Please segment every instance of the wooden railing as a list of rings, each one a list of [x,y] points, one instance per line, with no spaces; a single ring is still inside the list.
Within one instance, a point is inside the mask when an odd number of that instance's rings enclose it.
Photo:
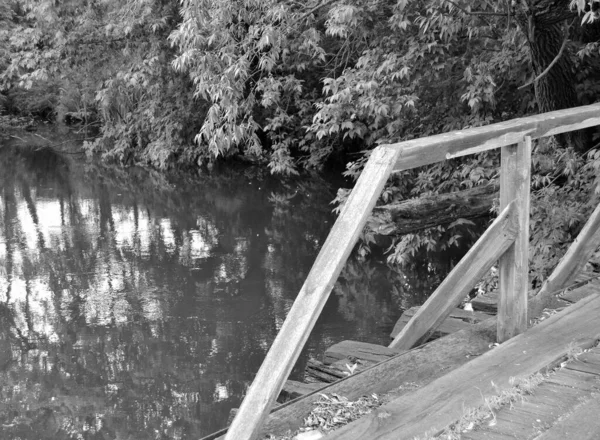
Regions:
[[[501,123],[377,147],[372,153],[362,173],[337,219],[284,323],[271,347],[226,435],[225,440],[251,440],[257,438],[261,427],[308,338],[351,251],[390,174],[395,171],[405,170],[461,156],[502,147],[500,186],[500,214],[488,229],[393,341],[391,347],[409,349],[424,338],[440,324],[499,258],[499,281],[498,342],[502,342],[527,329],[528,252],[531,146],[531,140],[600,125],[600,103],[592,105],[542,114]],[[581,253],[592,252],[600,243],[600,234],[594,234],[600,223],[600,206],[588,221],[586,237],[579,241],[578,256],[584,258]],[[574,263],[555,271],[562,274],[555,277],[551,286],[542,285],[542,291],[556,287],[567,274],[573,272]]]

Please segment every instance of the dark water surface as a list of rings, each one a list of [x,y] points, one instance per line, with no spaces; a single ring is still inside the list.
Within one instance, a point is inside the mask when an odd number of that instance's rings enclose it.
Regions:
[[[196,439],[225,426],[231,408],[237,407],[283,321],[334,220],[330,204],[337,187],[318,178],[282,183],[249,170],[227,171],[205,177],[169,178],[141,169],[112,169],[58,155],[51,151],[16,148],[0,141],[0,439]],[[293,374],[298,379],[308,356],[320,356],[326,347],[347,338],[387,344],[388,335],[402,309],[421,302],[440,278],[426,261],[413,273],[403,273],[375,264],[366,265],[351,261],[344,270]]]

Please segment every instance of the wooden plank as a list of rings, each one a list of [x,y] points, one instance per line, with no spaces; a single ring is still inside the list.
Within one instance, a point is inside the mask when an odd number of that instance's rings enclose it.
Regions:
[[[319,393],[335,393],[354,400],[364,395],[373,393],[380,394],[385,393],[398,396],[414,389],[414,384],[423,386],[427,384],[489,350],[496,339],[496,317],[491,318],[466,329],[428,343],[415,349],[407,351],[358,373],[331,384],[320,390],[274,408],[263,426],[262,434],[282,435],[289,430],[296,430],[314,407],[314,403],[319,399]],[[203,438],[202,440],[222,439],[228,429],[222,429]]]
[[[559,298],[570,303],[574,303],[594,293],[598,293],[598,286],[593,284],[589,284],[574,289],[569,291],[564,292],[559,295]]]
[[[426,340],[429,334],[434,331],[467,294],[480,279],[513,242],[517,233],[516,226],[516,209],[515,202],[511,202],[501,213],[444,280],[392,342],[389,348],[404,349],[410,349],[421,340]]]
[[[553,272],[544,283],[539,291],[534,297],[530,299],[530,320],[534,317],[540,315],[548,303],[552,301],[552,297],[554,293],[567,287],[578,274],[584,268],[588,261],[600,245],[600,203],[593,212],[581,231],[575,240],[569,248]]]
[[[384,186],[398,157],[399,151],[377,146],[372,153],[364,169],[317,257],[309,274],[255,378],[226,436],[227,440],[250,440],[256,438],[263,422],[281,389],[309,336],[311,331],[327,300],[335,282],[358,238],[374,205]]]
[[[474,432],[461,433],[460,439],[463,440],[511,440],[507,436],[503,434],[495,433],[484,431],[472,431]]]
[[[518,231],[515,241],[499,259],[498,330],[498,342],[502,343],[527,329],[527,303],[529,287],[528,253],[529,243],[531,144],[531,137],[527,136],[517,146],[513,145],[502,148],[500,183],[500,209],[504,209],[512,200],[517,202]]]
[[[495,291],[487,292],[474,298],[471,302],[474,310],[488,313],[493,314],[497,314],[498,306],[498,290],[493,290]]]
[[[329,385],[321,390],[275,408],[268,418],[262,430],[263,434],[283,435],[286,431],[298,429],[301,425],[303,420],[314,409],[314,404],[319,398],[320,393],[336,393],[353,401],[366,394],[392,393],[398,395],[411,391],[417,386],[422,386],[438,378],[457,367],[466,363],[471,359],[489,350],[495,340],[495,316],[488,320],[474,325],[470,328],[430,342],[416,349],[404,352],[388,360]],[[202,440],[215,440],[225,434],[226,430],[221,430],[203,438]]]
[[[284,402],[289,401],[304,395],[309,394],[318,390],[326,386],[326,384],[322,383],[307,383],[291,380],[287,380],[283,387],[277,400],[280,402]]]
[[[368,362],[375,363],[383,361],[397,355],[400,351],[380,345],[357,341],[346,340],[335,344],[326,350],[324,354],[323,363],[327,365],[337,361],[344,360],[348,362]]]
[[[562,440],[566,439],[589,440],[597,440],[600,432],[600,417],[597,416],[600,414],[600,395],[595,395],[594,397],[583,402],[570,414],[564,417],[557,423],[536,439],[539,440]]]
[[[545,380],[529,395],[523,400],[502,408],[496,412],[496,423],[492,425],[485,422],[476,428],[468,438],[474,439],[486,439],[488,433],[501,433],[512,438],[535,438],[554,424],[566,414],[570,413],[593,394],[600,390],[600,381],[597,376],[577,371],[562,368]],[[600,360],[593,357],[595,349],[582,355],[588,355],[588,358],[593,358],[600,364]]]
[[[583,282],[600,277],[600,273],[588,269],[578,274],[575,280],[577,282]]]
[[[305,372],[306,380],[314,380],[327,383],[331,383],[346,377],[349,375],[350,371],[346,366],[349,361],[337,361],[327,365],[313,358],[309,358]],[[360,364],[356,366],[358,372],[363,370],[374,363],[369,363],[367,364]]]
[[[595,347],[585,352],[580,354],[577,356],[577,360],[579,360],[583,362],[595,363],[600,364],[600,349],[599,347]]]
[[[527,377],[546,368],[565,355],[570,346],[589,343],[600,338],[600,325],[597,318],[600,312],[600,295],[593,295],[573,305],[543,321],[526,332],[519,335],[424,387],[390,402],[364,417],[326,436],[326,440],[341,439],[348,440],[352,439],[395,440],[399,438],[412,438],[430,430],[441,430],[462,416],[465,406],[478,406],[482,404],[482,396],[497,394],[500,390],[512,387],[510,377]]]
[[[496,423],[486,428],[489,432],[493,432],[506,435],[507,439],[518,439],[516,438],[524,439],[529,437],[533,433],[532,420],[525,417],[515,417],[512,411],[510,415],[508,415],[503,412],[501,412],[496,415]],[[510,420],[506,419],[510,416]]]
[[[399,150],[401,153],[394,168],[396,172],[446,160],[451,158],[480,152],[518,143],[526,136],[536,139],[593,126],[600,125],[600,103],[541,114],[494,124],[436,135],[387,145],[385,147]]]
[[[588,363],[575,360],[567,364],[565,368],[578,371],[596,375],[600,377],[600,365],[598,364]]]
[[[448,327],[444,328],[444,324],[451,318],[455,321],[462,321],[466,323],[473,324],[483,321],[490,318],[490,314],[477,311],[468,311],[461,308],[453,308],[448,317],[441,325],[438,329],[438,332],[445,335],[457,330],[450,330],[458,325],[450,324]],[[390,335],[393,340],[398,335],[401,330],[419,310],[421,306],[414,306],[402,312],[403,313],[396,323]]]
[[[438,338],[455,332],[470,327],[468,326],[472,325],[465,321],[451,317],[447,317],[437,328],[430,333],[430,339]],[[390,335],[392,339],[396,337],[408,323],[413,317],[406,317],[402,316],[397,322],[392,331]]]
[[[571,388],[575,388],[581,390],[589,390],[600,391],[600,378],[596,375],[585,372],[563,368],[557,373],[548,378],[546,382]]]

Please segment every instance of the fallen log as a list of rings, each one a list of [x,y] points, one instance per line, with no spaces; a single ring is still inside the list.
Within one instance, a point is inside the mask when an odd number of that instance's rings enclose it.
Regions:
[[[495,183],[491,183],[461,191],[434,195],[416,198],[396,203],[375,207],[374,211],[383,215],[385,224],[375,229],[375,233],[386,236],[407,234],[435,226],[448,224],[459,219],[470,219],[483,217],[489,215],[494,201],[499,195],[499,185]]]

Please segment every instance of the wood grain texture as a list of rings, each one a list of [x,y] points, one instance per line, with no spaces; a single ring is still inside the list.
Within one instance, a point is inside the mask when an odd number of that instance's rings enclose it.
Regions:
[[[516,439],[575,439],[588,438],[585,433],[595,432],[596,436],[590,438],[598,438],[598,409],[596,404],[600,387],[600,378],[596,375],[569,369],[567,364],[567,368],[561,368],[547,378],[524,399],[505,406],[495,412],[494,423],[482,423],[460,438],[474,440],[484,440],[497,435],[503,435],[505,440]],[[595,365],[600,365],[600,351],[597,347],[579,357],[580,361],[585,356],[589,362],[591,358]],[[592,414],[590,408],[594,408]]]
[[[313,408],[321,393],[335,393],[346,397],[352,401],[364,395],[388,393],[395,396],[406,394],[412,390],[407,384],[416,384],[424,386],[478,356],[490,350],[491,345],[496,339],[496,316],[471,327],[430,342],[424,345],[402,353],[360,372],[328,385],[320,390],[274,408],[266,420],[261,432],[276,435],[283,435],[286,431],[298,429]],[[222,439],[228,429],[222,429],[203,438],[202,440]]]
[[[467,311],[460,308],[453,308],[448,316],[438,328],[434,334],[440,333],[440,337],[453,332],[457,331],[458,323],[463,323],[464,325],[458,329],[466,328],[470,324],[474,324],[486,320],[490,318],[490,314],[474,311]],[[390,335],[391,339],[394,339],[418,311],[421,306],[415,306],[406,310],[397,321]]]
[[[274,408],[263,426],[262,434],[283,435],[286,431],[298,429],[303,421],[314,408],[315,403],[320,397],[320,393],[336,393],[354,401],[363,395],[389,393],[398,396],[413,390],[414,384],[425,385],[490,349],[491,344],[495,341],[496,325],[494,316],[488,320],[466,329],[428,343],[415,349],[400,354],[358,373],[333,383],[318,391]],[[221,439],[226,432],[225,428],[201,439],[210,440]]]
[[[380,362],[399,354],[399,351],[384,346],[358,341],[346,340],[335,344],[327,349],[324,354],[323,361],[324,364],[330,364],[337,361],[343,360],[355,362],[371,362],[373,363]]]
[[[423,305],[394,339],[388,347],[396,349],[410,349],[421,340],[426,339],[440,325],[480,279],[494,265],[498,259],[514,241],[517,234],[516,204],[512,201],[501,213]]]
[[[480,294],[471,301],[474,310],[483,312],[491,314],[497,314],[498,304],[498,291],[494,290],[486,293]]]
[[[600,338],[600,324],[597,318],[600,313],[600,295],[595,294],[543,321],[530,329],[424,387],[394,400],[368,415],[326,436],[324,440],[391,440],[412,439],[427,432],[441,430],[461,417],[466,407],[478,407],[483,404],[483,397],[495,394],[511,387],[511,377],[522,378],[543,370],[564,357],[572,345],[589,345],[591,340],[595,342]]]
[[[498,343],[506,341],[527,329],[527,304],[529,284],[528,258],[529,240],[530,196],[531,164],[531,137],[527,136],[523,141],[516,145],[502,147],[500,183],[500,210],[513,201],[517,203],[517,218],[518,224],[517,235],[514,243],[499,259],[498,330]]]
[[[526,136],[536,139],[598,125],[600,125],[600,103],[546,113],[484,126],[446,133],[438,135],[386,145],[386,147],[400,150],[401,154],[394,169],[396,171],[406,170],[456,157],[480,152],[518,143]]]
[[[496,413],[495,424],[485,423],[461,438],[467,438],[471,440],[484,440],[489,439],[491,435],[505,435],[503,440],[526,439],[542,440],[568,420],[575,420],[571,417],[579,419],[578,423],[585,428],[590,423],[578,418],[578,415],[590,402],[598,391],[599,381],[591,382],[586,378],[574,387],[562,385],[563,379],[567,376],[562,369],[555,376],[553,382],[545,381],[535,389],[532,395],[526,397],[526,400],[518,401]],[[569,430],[560,437],[561,440],[586,438],[578,435],[576,426],[571,425]],[[568,376],[567,382],[573,383]],[[596,425],[595,420],[591,425]]]
[[[492,207],[499,194],[499,184],[494,182],[460,191],[424,196],[377,207],[373,210],[383,217],[383,224],[374,230],[378,235],[399,235],[411,233],[431,227],[450,223],[460,218],[467,219],[490,216]]]
[[[589,440],[598,440],[600,433],[600,417],[597,416],[600,414],[600,395],[596,394],[591,398],[580,403],[578,407],[573,410],[573,413],[566,416],[548,430],[536,439],[538,440],[562,440],[566,439]]]
[[[391,172],[399,151],[382,147],[377,147],[372,153],[364,169],[325,242],[304,284],[287,317],[257,374],[225,438],[229,440],[250,440],[256,438],[264,421],[299,355],[356,241]]]
[[[291,380],[287,380],[284,385],[282,390],[278,398],[278,401],[283,402],[289,401],[299,397],[316,391],[327,385],[323,383],[305,383],[297,381]]]
[[[558,291],[563,289],[577,277],[600,244],[600,203],[590,216],[583,228],[575,240],[571,245],[555,269],[542,286],[538,293],[529,301],[531,309],[529,313],[529,320],[539,315],[549,302],[552,301],[552,296]]]

